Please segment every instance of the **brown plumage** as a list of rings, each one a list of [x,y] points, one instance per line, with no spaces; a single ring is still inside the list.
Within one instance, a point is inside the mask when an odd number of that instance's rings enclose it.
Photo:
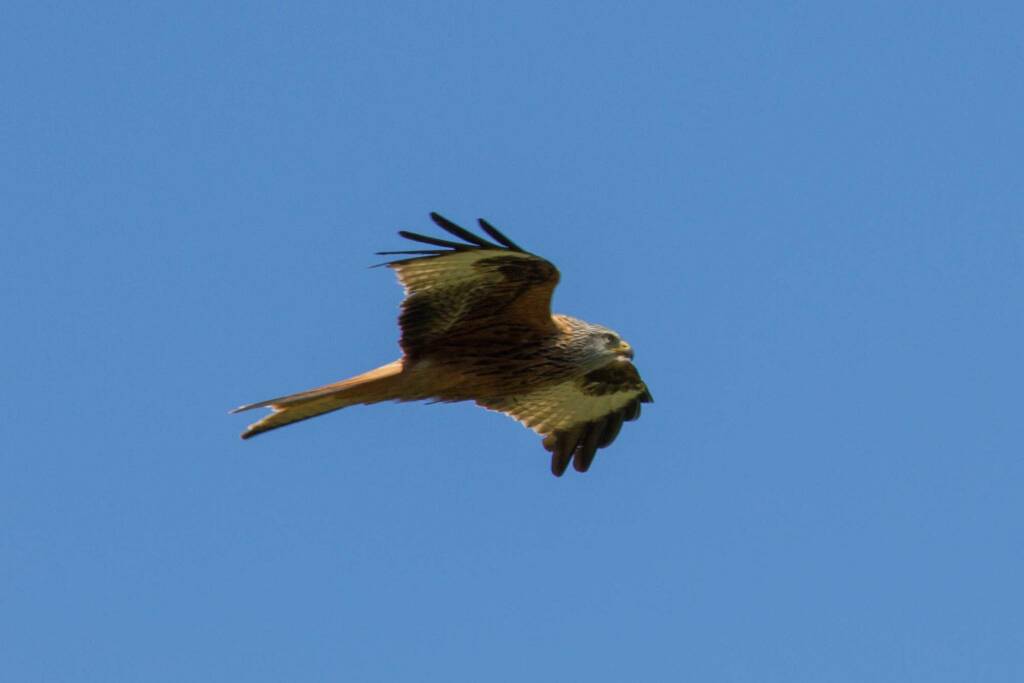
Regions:
[[[446,402],[471,400],[484,407],[505,413],[544,436],[543,446],[552,453],[551,470],[560,477],[571,463],[580,473],[588,470],[598,449],[610,445],[624,422],[639,418],[641,403],[652,402],[651,395],[632,362],[633,350],[610,329],[551,312],[549,303],[560,274],[553,264],[524,250],[483,219],[478,224],[494,243],[432,212],[432,220],[461,243],[403,231],[399,235],[434,248],[380,253],[404,257],[385,264],[395,271],[406,292],[400,315],[402,358],[364,374],[304,392],[238,407],[232,413],[266,406],[274,411],[242,432],[242,439],[276,428],[356,404],[429,399]]]

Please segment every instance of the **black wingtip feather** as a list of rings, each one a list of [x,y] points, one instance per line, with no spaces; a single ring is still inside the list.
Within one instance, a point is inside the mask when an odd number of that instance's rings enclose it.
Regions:
[[[574,469],[578,472],[583,473],[588,471],[593,461],[599,446],[599,442],[607,424],[607,418],[588,423],[585,434],[578,446],[573,459],[573,463]]]
[[[484,219],[478,219],[478,223],[483,230],[490,236],[504,246],[513,250],[522,252],[524,250]]]
[[[556,477],[562,477],[568,467],[570,460],[568,456],[562,456],[557,453],[552,453],[551,470],[552,474]]]
[[[479,219],[480,226],[485,232],[496,240],[497,244],[489,241],[458,225],[436,212],[431,212],[430,217],[434,223],[449,233],[464,241],[457,242],[403,230],[398,231],[399,235],[406,239],[439,248],[437,249],[407,250],[392,250],[376,252],[380,255],[389,256],[393,255],[410,256],[411,258],[387,262],[379,265],[393,266],[425,258],[432,258],[451,253],[479,249],[510,250],[522,253],[528,253],[520,247],[484,219]]]
[[[460,251],[470,249],[470,245],[449,241],[403,230],[398,232],[400,236],[413,241],[424,243]]]
[[[567,470],[570,463],[576,471],[583,473],[589,471],[597,451],[610,445],[619,434],[624,422],[638,420],[641,410],[641,403],[652,401],[649,392],[645,391],[620,409],[594,421],[582,424],[570,429],[551,433],[544,438],[543,447],[552,453],[551,470],[556,477],[561,477]]]
[[[553,474],[557,477],[561,477],[566,470],[579,444],[582,433],[577,427],[575,429],[559,432],[555,436],[554,442],[551,446],[552,454],[551,469]]]
[[[482,248],[500,248],[499,246],[484,239],[470,232],[464,228],[435,212],[431,212],[430,217],[438,226],[450,233],[470,243]]]
[[[619,434],[624,421],[624,411],[619,410],[608,416],[607,420],[597,445],[598,448],[603,448],[611,444]]]

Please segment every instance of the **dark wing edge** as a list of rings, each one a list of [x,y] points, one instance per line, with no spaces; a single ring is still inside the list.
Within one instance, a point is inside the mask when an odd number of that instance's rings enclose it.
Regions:
[[[641,403],[653,403],[653,398],[646,386],[641,394],[621,408],[592,421],[577,425],[569,429],[556,431],[548,435],[543,441],[544,448],[552,453],[551,470],[555,477],[562,477],[571,462],[577,472],[583,473],[588,471],[599,449],[609,446],[618,436],[623,423],[637,420],[641,413]]]
[[[430,219],[446,232],[464,241],[457,242],[403,230],[397,233],[408,240],[440,248],[430,249],[387,251],[376,252],[377,255],[390,256],[394,255],[411,256],[411,258],[393,260],[379,265],[396,265],[426,258],[432,258],[456,252],[480,249],[511,251],[529,254],[483,218],[478,219],[479,227],[498,243],[492,242],[460,226],[436,212],[430,212]]]

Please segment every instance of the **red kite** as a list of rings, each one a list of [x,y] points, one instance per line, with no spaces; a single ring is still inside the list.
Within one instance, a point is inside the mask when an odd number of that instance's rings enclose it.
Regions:
[[[378,253],[404,256],[385,265],[393,269],[406,291],[399,318],[403,356],[394,362],[349,379],[291,395],[241,406],[232,413],[268,406],[273,412],[247,428],[242,439],[348,406],[392,400],[474,401],[480,406],[507,414],[544,437],[543,446],[552,453],[551,471],[561,477],[571,461],[577,472],[588,471],[597,450],[612,443],[624,422],[638,419],[642,404],[654,401],[632,361],[633,350],[614,330],[550,311],[550,300],[560,274],[552,263],[522,249],[482,218],[478,224],[494,243],[432,212],[433,222],[462,242],[457,242],[401,231],[401,237],[436,248]]]

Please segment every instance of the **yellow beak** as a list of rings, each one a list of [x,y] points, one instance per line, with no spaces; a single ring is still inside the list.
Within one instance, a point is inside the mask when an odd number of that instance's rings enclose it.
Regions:
[[[634,359],[634,353],[633,349],[630,344],[622,340],[616,350],[616,353],[630,359]]]

